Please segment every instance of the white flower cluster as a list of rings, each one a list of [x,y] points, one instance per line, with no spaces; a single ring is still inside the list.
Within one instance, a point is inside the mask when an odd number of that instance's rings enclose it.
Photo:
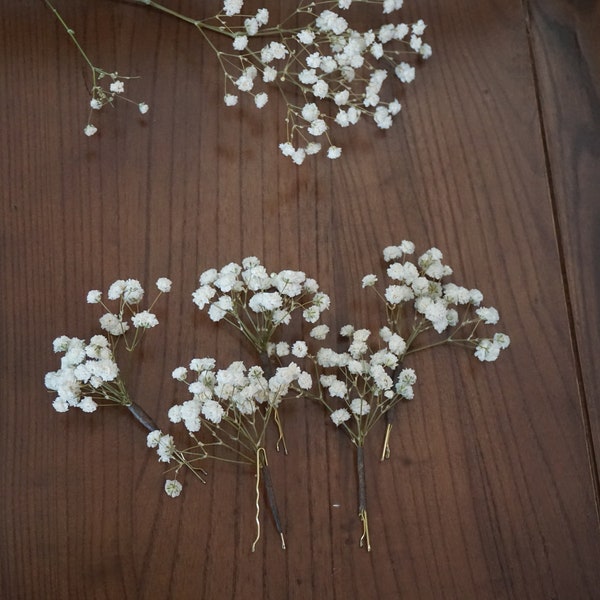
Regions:
[[[502,333],[496,333],[492,339],[474,337],[475,330],[479,324],[496,324],[499,319],[498,311],[492,307],[480,307],[484,295],[477,289],[469,289],[450,282],[444,284],[442,280],[453,272],[450,267],[442,263],[443,255],[438,248],[430,248],[415,261],[406,260],[407,255],[413,254],[416,248],[412,242],[404,241],[401,245],[387,247],[384,251],[384,260],[388,263],[387,274],[392,283],[386,287],[384,297],[390,314],[397,315],[402,304],[411,303],[417,316],[421,321],[421,329],[431,327],[440,335],[450,328],[460,329],[469,325],[474,325],[468,338],[460,340],[450,337],[450,341],[461,342],[475,347],[475,356],[483,361],[493,361],[498,357],[500,350],[507,348],[510,343],[509,337]],[[370,287],[376,284],[377,278],[373,273],[364,277],[362,283],[363,287]],[[460,319],[458,309],[463,306],[468,316]]]
[[[262,418],[268,418],[271,409],[278,407],[283,399],[288,395],[291,385],[295,383],[300,389],[307,390],[312,387],[312,377],[295,363],[276,369],[272,377],[267,378],[262,368],[258,366],[252,366],[248,370],[242,361],[235,361],[225,369],[215,370],[215,359],[209,358],[191,360],[189,368],[179,367],[173,371],[173,378],[185,383],[192,398],[179,405],[172,406],[168,413],[169,420],[174,423],[183,422],[188,432],[194,433],[200,431],[202,422],[218,426],[224,423],[237,424],[245,418],[254,419],[255,414],[262,410]],[[187,379],[190,372],[196,375],[189,383]]]
[[[410,399],[414,396],[412,386],[417,380],[413,369],[400,369],[401,359],[406,351],[406,344],[400,336],[391,333],[388,328],[383,328],[379,333],[383,348],[374,351],[367,342],[372,332],[367,329],[356,329],[351,325],[346,325],[340,331],[340,336],[348,338],[349,344],[347,351],[341,353],[329,348],[321,347],[316,354],[316,364],[322,369],[335,369],[335,374],[320,374],[320,383],[332,399],[339,398],[345,405],[341,408],[332,408],[329,402],[331,420],[338,426],[349,420],[353,414],[356,419],[369,415],[369,419],[373,422],[403,398]],[[369,429],[369,425],[359,423],[360,431],[356,435],[362,435]]]
[[[156,316],[149,310],[139,310],[139,304],[144,296],[144,290],[139,281],[134,279],[114,281],[108,288],[107,300],[120,302],[117,312],[110,311],[102,299],[102,292],[98,290],[90,290],[87,294],[87,303],[101,305],[107,312],[99,318],[100,327],[109,335],[93,335],[88,344],[79,338],[64,336],[56,338],[53,343],[54,351],[65,353],[61,360],[61,367],[58,371],[46,373],[45,384],[48,389],[58,394],[52,405],[59,412],[65,412],[71,407],[75,406],[86,412],[92,412],[96,410],[99,401],[130,406],[131,401],[123,384],[119,377],[119,369],[115,359],[116,340],[124,337],[126,349],[132,351],[139,342],[142,334],[145,330],[159,324]],[[172,284],[169,279],[162,277],[156,283],[159,292],[151,307],[161,294],[169,292]],[[134,334],[128,340],[127,335],[130,327],[127,316],[130,316]]]
[[[52,405],[57,412],[65,412],[72,407],[76,407],[88,413],[96,411],[98,398],[111,400],[104,386],[117,378],[119,370],[114,358],[108,339],[102,335],[94,335],[87,344],[82,339],[63,336],[56,338],[53,343],[55,353],[65,353],[61,358],[61,368],[56,371],[47,373],[45,377],[45,385],[47,389],[58,393]]]
[[[139,281],[135,279],[116,280],[109,286],[107,296],[108,300],[119,302],[119,309],[115,312],[109,310],[102,300],[102,292],[98,290],[90,290],[87,295],[87,302],[91,304],[101,304],[107,312],[99,318],[101,328],[112,336],[120,336],[126,334],[131,327],[126,317],[131,317],[131,324],[135,330],[142,330],[154,327],[159,323],[156,315],[149,310],[139,310],[139,304],[142,300],[145,292]],[[159,294],[171,291],[172,282],[164,276],[157,280],[156,284]]]
[[[242,25],[227,24],[223,18],[239,15],[244,3],[237,0],[224,3],[217,30],[232,37],[233,54],[220,53],[219,57],[225,72],[226,82],[236,88],[224,95],[226,106],[235,106],[238,102],[238,91],[251,94],[257,107],[262,109],[268,101],[268,93],[256,90],[260,84],[274,84],[287,99],[290,90],[299,90],[304,100],[301,106],[287,100],[288,139],[279,145],[281,152],[297,164],[302,164],[307,156],[318,153],[326,142],[328,158],[335,159],[341,155],[341,148],[333,144],[329,133],[333,124],[343,128],[357,123],[363,115],[368,115],[380,129],[389,129],[401,108],[400,100],[381,90],[391,71],[402,85],[410,83],[415,79],[415,66],[406,62],[411,55],[426,59],[431,56],[431,47],[421,39],[427,25],[421,20],[411,23],[386,23],[375,29],[359,31],[351,27],[347,18],[339,13],[359,4],[377,4],[371,0],[328,0],[318,3],[302,1],[285,23],[267,28],[270,14],[266,8],[260,8],[254,17],[245,18]],[[384,0],[380,2],[383,14],[391,13],[402,7],[403,2],[398,0]],[[334,116],[322,101],[334,104]],[[253,39],[258,47],[250,48]]]
[[[216,322],[225,320],[240,328],[259,351],[277,351],[271,342],[275,330],[281,325],[289,324],[295,311],[301,310],[303,319],[309,323],[315,323],[330,305],[330,297],[321,291],[315,279],[307,278],[305,272],[286,269],[276,273],[269,273],[256,257],[243,258],[242,264],[230,263],[219,270],[212,268],[203,272],[199,279],[200,286],[193,292],[193,302],[201,309],[208,307],[209,318]]]
[[[84,134],[89,137],[93,136],[98,130],[92,122],[91,116],[93,112],[101,110],[104,106],[109,105],[114,106],[115,100],[120,99],[134,104],[136,103],[124,96],[125,86],[123,79],[131,79],[128,77],[121,77],[115,72],[111,73],[96,67],[92,67],[93,84],[91,90],[92,97],[90,101],[90,116],[87,124],[84,129]],[[140,101],[137,105],[138,110],[142,115],[147,113],[150,110],[148,104]],[[99,82],[105,77],[109,77],[111,81],[107,89]]]

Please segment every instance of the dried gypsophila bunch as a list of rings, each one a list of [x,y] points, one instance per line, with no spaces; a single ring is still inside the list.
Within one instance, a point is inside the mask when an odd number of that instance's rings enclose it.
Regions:
[[[170,279],[161,276],[156,282],[158,293],[146,309],[140,307],[146,292],[137,279],[117,280],[109,286],[105,302],[101,290],[90,290],[87,294],[87,303],[100,305],[106,311],[99,319],[100,328],[106,333],[93,335],[88,342],[81,339],[61,336],[53,341],[54,351],[62,353],[60,370],[45,374],[45,388],[57,393],[52,406],[58,412],[65,412],[74,406],[88,413],[95,412],[99,406],[122,406],[127,408],[132,416],[150,432],[158,431],[157,425],[144,409],[131,398],[116,359],[118,346],[131,353],[138,347],[146,331],[158,325],[158,319],[152,311],[160,296],[171,291],[172,283]],[[163,435],[157,444],[160,462],[175,463],[180,467],[187,466],[187,459],[176,447],[172,436]],[[193,473],[203,481],[204,470],[192,468]],[[173,495],[173,487],[168,481],[164,488]],[[110,308],[111,303],[118,303],[115,309]]]
[[[215,359],[193,359],[188,369],[180,367],[173,372],[173,377],[186,383],[193,399],[169,410],[169,419],[175,423],[183,421],[195,444],[185,452],[190,464],[210,457],[254,464],[256,472],[256,513],[257,535],[252,547],[253,551],[260,536],[259,506],[261,477],[264,484],[269,505],[284,549],[284,535],[268,465],[265,437],[271,420],[277,427],[279,435],[276,445],[287,450],[279,408],[282,400],[288,397],[291,385],[297,390],[293,395],[300,396],[312,386],[312,377],[294,362],[283,365],[281,359],[291,354],[300,358],[305,355],[305,342],[299,341],[291,345],[282,340],[281,331],[298,313],[305,322],[315,324],[330,304],[329,296],[319,290],[318,283],[301,271],[288,269],[269,273],[256,256],[243,258],[242,264],[232,262],[219,269],[207,269],[200,275],[199,286],[192,295],[194,304],[201,310],[206,309],[212,322],[226,322],[244,335],[257,355],[260,364],[248,368],[241,362],[235,362],[227,368],[215,372]],[[196,379],[188,383],[189,371],[197,373]],[[176,478],[170,482],[179,492],[181,488]],[[205,433],[205,440],[195,436],[200,429]]]
[[[392,93],[382,94],[382,88],[391,71],[402,85],[411,83],[415,77],[415,66],[409,62],[414,58],[426,59],[431,56],[431,46],[421,40],[427,25],[420,19],[413,23],[384,23],[378,28],[361,31],[350,25],[352,9],[360,5],[378,5],[385,16],[402,9],[403,0],[326,0],[319,2],[300,0],[295,8],[277,24],[269,25],[269,9],[261,8],[251,14],[242,14],[244,0],[224,0],[221,10],[211,18],[197,19],[178,12],[154,0],[136,0],[141,4],[170,15],[197,28],[215,54],[224,73],[225,83],[224,103],[228,106],[236,106],[240,93],[250,93],[257,108],[262,109],[269,101],[268,86],[274,86],[286,101],[286,140],[279,145],[282,154],[297,164],[302,164],[307,156],[319,153],[325,143],[328,158],[337,159],[343,150],[334,143],[330,133],[333,126],[346,127],[354,125],[364,116],[371,117],[380,129],[389,129],[402,107],[400,102]],[[121,95],[124,89],[123,78],[116,79],[117,74],[99,69],[93,65],[70,29],[53,6],[46,0],[68,33],[91,70],[93,79],[91,109],[98,109]],[[232,43],[231,51],[218,50],[211,38],[213,34],[230,38]],[[113,78],[107,91],[97,83],[104,75]],[[86,135],[93,135],[97,128],[89,122],[85,129]],[[145,113],[149,106],[143,102],[138,104],[140,112]],[[335,114],[329,114],[334,106]]]
[[[114,107],[117,100],[136,105],[142,115],[148,113],[149,107],[145,101],[137,102],[132,100],[125,95],[125,82],[137,77],[120,75],[119,72],[106,70],[94,64],[78,40],[73,29],[69,27],[61,15],[49,0],[45,0],[46,4],[54,14],[72,41],[88,67],[90,74],[90,95],[88,119],[83,131],[86,136],[90,137],[96,134],[98,129],[93,122],[94,113],[109,105]]]
[[[382,459],[389,457],[389,442],[393,411],[400,402],[412,399],[417,378],[414,370],[403,366],[406,358],[411,354],[445,344],[456,344],[474,348],[476,357],[482,361],[493,361],[511,342],[505,333],[495,333],[492,338],[479,337],[477,333],[481,325],[497,324],[499,317],[496,308],[480,306],[484,296],[479,290],[466,288],[443,280],[452,274],[452,269],[442,263],[442,253],[436,248],[429,249],[414,262],[405,259],[415,252],[413,242],[403,241],[400,245],[387,247],[384,251],[384,259],[388,263],[387,274],[391,282],[380,296],[385,304],[387,324],[379,330],[379,343],[374,347],[368,344],[372,333],[369,329],[357,329],[352,325],[345,325],[340,332],[341,336],[348,339],[348,349],[342,353],[322,345],[315,353],[306,355],[313,361],[319,392],[313,396],[324,406],[334,424],[348,435],[355,447],[358,485],[358,514],[362,525],[361,546],[371,549],[368,521],[364,453],[366,436],[383,416],[387,422]],[[426,332],[434,332],[443,336],[441,340],[418,343]],[[362,287],[375,287],[378,278],[372,274],[363,277]],[[323,339],[327,333],[323,332],[315,337]]]
[[[246,367],[242,361],[236,361],[224,369],[216,370],[216,361],[212,358],[192,359],[189,368],[179,367],[172,372],[173,378],[185,384],[192,398],[169,409],[168,414],[169,420],[174,423],[183,423],[193,443],[182,452],[186,466],[194,469],[207,458],[229,462],[248,464],[254,467],[256,478],[255,492],[256,524],[256,536],[252,545],[253,552],[260,537],[260,485],[264,482],[268,503],[284,550],[285,538],[268,464],[266,444],[266,435],[271,421],[283,400],[288,398],[293,384],[302,391],[312,386],[312,378],[295,363],[276,368],[272,376],[267,377],[261,366]],[[175,479],[168,480],[164,490],[171,496],[178,496],[183,486],[177,479],[181,464],[175,468]],[[162,432],[153,432],[148,435],[148,446],[156,446],[160,456],[160,443],[163,438]]]
[[[239,92],[251,94],[258,109],[264,108],[270,98],[263,84],[273,84],[284,97],[287,107],[286,123],[287,140],[279,145],[281,152],[297,164],[302,164],[307,156],[318,153],[326,142],[328,158],[337,159],[343,150],[333,143],[330,133],[332,126],[347,127],[355,124],[365,115],[373,119],[379,128],[388,129],[402,108],[398,98],[382,99],[382,88],[390,69],[402,84],[411,83],[415,77],[415,67],[408,62],[413,57],[428,59],[432,54],[431,46],[421,39],[427,25],[420,19],[413,23],[385,23],[375,30],[360,31],[350,26],[349,8],[361,5],[379,5],[385,16],[401,9],[404,0],[328,0],[317,2],[302,0],[279,24],[270,25],[268,8],[259,8],[255,14],[241,14],[245,3],[240,0],[224,0],[222,10],[210,19],[197,20],[177,13],[152,0],[137,0],[144,4],[178,17],[194,25],[208,39],[208,33],[215,32],[232,38],[232,50],[228,52],[214,49],[225,76],[225,105],[236,106]],[[291,91],[302,98],[300,103],[293,101]],[[330,106],[335,106],[335,115],[330,115]],[[335,11],[343,11],[347,18]]]
[[[168,293],[171,288],[171,280],[161,277],[157,282],[158,293],[148,309],[141,310],[140,305],[145,293],[139,281],[134,279],[117,280],[108,287],[107,300],[119,303],[116,310],[111,310],[103,300],[101,290],[90,290],[87,295],[87,303],[101,305],[106,312],[99,319],[100,327],[106,334],[98,334],[91,337],[89,342],[63,335],[54,340],[53,345],[55,353],[63,353],[60,370],[46,374],[45,382],[47,389],[58,392],[52,406],[59,412],[65,412],[75,406],[86,412],[94,412],[99,405],[126,405],[132,412],[139,411],[138,419],[144,413],[130,398],[116,362],[115,353],[119,345],[124,345],[127,351],[132,352],[139,344],[146,330],[159,324],[152,308],[162,293]]]

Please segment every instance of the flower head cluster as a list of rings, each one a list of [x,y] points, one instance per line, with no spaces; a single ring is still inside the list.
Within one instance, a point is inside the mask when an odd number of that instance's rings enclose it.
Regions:
[[[95,335],[87,343],[81,339],[62,336],[55,339],[53,343],[54,351],[58,353],[63,353],[60,369],[46,374],[45,379],[46,388],[57,393],[53,406],[56,411],[65,412],[72,407],[76,407],[86,412],[95,412],[98,400],[115,401],[111,389],[111,384],[118,378],[119,370],[108,339],[102,335]]]
[[[99,319],[101,328],[113,337],[123,336],[128,349],[133,349],[140,339],[145,330],[155,327],[159,323],[157,317],[152,311],[155,302],[162,293],[167,293],[171,290],[172,282],[164,277],[160,277],[156,283],[158,294],[147,310],[140,310],[140,304],[144,298],[145,290],[137,279],[117,280],[110,285],[107,292],[107,300],[118,302],[118,308],[112,311],[102,299],[102,292],[98,290],[90,290],[87,295],[87,302],[91,304],[100,304],[106,311]],[[133,326],[132,336],[127,334]]]
[[[335,159],[341,155],[341,149],[332,142],[330,131],[333,126],[346,127],[356,124],[364,115],[371,118],[380,129],[389,129],[402,104],[391,92],[384,92],[384,85],[390,75],[402,84],[411,83],[415,77],[415,66],[408,62],[411,56],[426,59],[431,55],[431,47],[421,39],[427,25],[422,20],[412,23],[386,23],[375,29],[360,31],[351,26],[351,5],[374,4],[371,0],[327,0],[318,4],[302,1],[283,25],[267,27],[269,16],[268,9],[260,9],[254,17],[247,18],[239,25],[224,21],[220,15],[218,30],[232,37],[232,53],[220,53],[221,63],[225,71],[226,81],[233,88],[225,94],[224,100],[227,106],[237,105],[239,92],[250,93],[259,109],[269,101],[267,92],[258,90],[265,84],[274,84],[287,99],[287,140],[280,144],[281,153],[300,165],[307,156],[318,153],[325,143],[328,158]],[[403,2],[384,0],[381,4],[383,14],[389,14],[401,8]],[[236,0],[234,8],[226,1],[224,8],[224,16],[238,15],[243,3]],[[292,89],[300,93],[302,101],[299,105],[288,95]],[[334,114],[330,114],[327,104],[334,107]]]
[[[290,324],[294,312],[299,311],[306,322],[315,323],[330,305],[330,299],[328,295],[320,291],[317,282],[313,279],[307,278],[305,272],[286,269],[276,273],[269,273],[256,257],[246,257],[241,264],[230,263],[219,270],[213,268],[203,272],[199,279],[199,286],[193,294],[193,302],[201,309],[207,308],[209,317],[216,322],[223,320],[232,324],[241,330],[259,352],[271,353],[277,351],[273,339],[279,326]]]
[[[406,259],[415,252],[415,248],[412,242],[404,241],[401,245],[387,247],[384,251],[384,259],[387,264],[386,274],[390,282],[382,295],[386,305],[391,332],[400,333],[404,326],[402,321],[405,317],[404,306],[409,305],[414,311],[416,325],[408,335],[412,343],[420,333],[432,328],[439,334],[448,333],[447,341],[475,347],[475,356],[483,361],[493,361],[498,357],[500,350],[507,348],[511,340],[506,334],[496,333],[492,339],[476,337],[475,333],[480,324],[496,324],[499,319],[498,311],[492,307],[482,307],[483,295],[478,289],[470,289],[444,280],[454,272],[450,267],[444,264],[442,252],[435,247],[428,250],[414,261]],[[373,273],[363,277],[363,287],[374,287],[378,279]],[[456,336],[456,332],[470,330],[466,338]]]
[[[200,431],[202,422],[214,426],[228,423],[234,426],[244,419],[254,420],[257,414],[262,414],[262,418],[280,405],[283,398],[287,396],[293,383],[304,389],[309,389],[312,385],[312,378],[295,363],[276,369],[272,377],[267,378],[261,366],[254,366],[247,368],[242,361],[235,361],[225,369],[216,370],[214,358],[193,359],[188,368],[180,367],[173,371],[173,378],[186,383],[192,398],[179,405],[172,406],[168,414],[170,421],[174,423],[183,422],[188,432],[193,433]],[[190,372],[195,375],[194,379],[188,382]]]
[[[102,291],[93,289],[87,293],[87,302],[91,304],[100,304],[106,312],[99,319],[101,329],[107,334],[93,335],[88,343],[78,338],[62,335],[53,341],[54,352],[63,353],[60,370],[46,373],[45,382],[47,389],[58,392],[52,406],[59,412],[65,412],[71,407],[75,406],[86,412],[94,412],[100,403],[131,406],[132,403],[120,375],[115,353],[119,340],[124,339],[126,349],[132,351],[139,342],[142,334],[145,330],[158,324],[156,317],[150,310],[140,310],[139,305],[144,297],[144,290],[139,281],[134,279],[114,281],[108,288],[107,299],[118,302],[118,309],[113,313],[102,300]],[[161,277],[156,283],[159,292],[153,304],[161,293],[171,291],[171,280]],[[129,336],[130,329],[129,316],[133,330]]]
[[[321,347],[316,354],[315,363],[320,375],[319,380],[328,397],[320,399],[329,410],[332,421],[337,426],[347,422],[346,430],[358,445],[362,445],[364,437],[376,421],[402,399],[411,399],[413,395],[412,385],[417,381],[414,369],[401,369],[401,360],[406,348],[405,342],[396,334],[387,335],[382,329],[379,335],[379,343],[376,349],[369,342],[372,332],[367,329],[356,329],[351,325],[346,325],[340,330],[340,335],[348,339],[348,348],[341,353],[326,347]]]

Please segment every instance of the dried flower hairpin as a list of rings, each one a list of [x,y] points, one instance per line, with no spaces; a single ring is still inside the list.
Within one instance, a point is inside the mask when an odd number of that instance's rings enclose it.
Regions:
[[[286,103],[286,140],[279,145],[282,154],[301,165],[307,156],[319,153],[324,146],[329,159],[337,159],[343,150],[335,144],[331,131],[334,126],[345,128],[355,124],[364,116],[371,118],[380,129],[389,129],[402,106],[394,90],[384,91],[384,85],[390,74],[401,85],[410,84],[415,78],[414,59],[428,59],[431,55],[431,46],[422,39],[426,26],[421,18],[413,23],[387,23],[362,31],[350,24],[361,17],[360,9],[377,5],[383,15],[390,15],[403,7],[403,0],[324,0],[319,2],[301,0],[276,24],[270,25],[269,9],[261,8],[250,14],[242,14],[244,0],[224,0],[220,11],[212,17],[199,19],[181,13],[153,0],[136,0],[142,4],[196,27],[215,54],[224,74],[224,101],[227,106],[236,106],[240,93],[250,94],[257,109],[262,109],[269,101],[269,87],[275,87]],[[93,74],[91,109],[97,109],[123,95],[123,78],[94,66],[71,30],[49,0],[45,0],[68,33]],[[230,38],[231,50],[222,50],[212,36]],[[97,81],[106,75],[113,79],[107,91]],[[85,132],[89,136],[96,132],[96,128],[89,120]],[[140,112],[145,113],[149,106],[143,102],[138,104]]]
[[[88,342],[75,337],[61,336],[54,340],[53,346],[55,353],[62,353],[60,369],[46,374],[45,385],[47,389],[57,393],[52,405],[57,412],[65,412],[74,407],[88,413],[95,412],[98,407],[113,406],[122,406],[127,408],[132,416],[151,432],[157,429],[155,422],[140,405],[131,398],[117,362],[118,347],[132,353],[139,345],[146,331],[158,325],[158,319],[152,311],[157,300],[164,293],[170,292],[172,283],[169,279],[162,277],[157,280],[158,294],[146,309],[141,309],[140,304],[144,298],[145,292],[139,281],[134,279],[118,280],[111,284],[107,293],[107,302],[103,301],[101,290],[90,290],[87,295],[87,303],[100,305],[106,312],[99,319],[100,327],[105,333],[93,335]],[[185,465],[186,459],[176,448],[171,436],[164,436],[160,450],[161,461],[165,462],[176,461],[180,467]],[[116,310],[112,310],[108,305],[117,302]],[[202,473],[198,470],[194,471],[202,480]]]
[[[478,330],[481,325],[498,323],[499,317],[497,309],[480,307],[483,297],[479,290],[466,288],[443,280],[452,274],[452,268],[442,264],[442,253],[436,248],[429,249],[414,262],[405,259],[415,251],[413,242],[403,241],[401,245],[387,247],[384,251],[384,260],[388,263],[387,275],[391,281],[383,293],[378,293],[385,306],[386,322],[380,329],[378,343],[370,345],[371,331],[347,325],[340,330],[341,336],[347,339],[347,349],[342,352],[322,346],[311,356],[320,388],[314,396],[327,410],[333,423],[349,436],[357,451],[356,459],[358,488],[358,512],[363,528],[360,543],[370,550],[371,546],[368,522],[364,448],[367,435],[381,418],[385,416],[386,428],[382,460],[390,456],[389,444],[393,411],[400,402],[412,399],[414,395],[413,387],[417,379],[415,370],[404,367],[405,359],[411,354],[444,344],[457,344],[473,348],[478,359],[482,361],[494,361],[501,350],[507,348],[511,339],[504,333],[495,333],[492,339],[477,337]],[[363,278],[362,287],[375,287],[378,278],[371,273]],[[434,330],[442,339],[420,343],[423,335]]]
[[[286,270],[270,274],[256,257],[247,257],[240,264],[231,263],[218,270],[213,268],[201,273],[199,287],[193,294],[193,301],[200,310],[207,308],[209,317],[216,322],[226,321],[242,333],[256,352],[260,364],[248,368],[239,360],[225,369],[215,370],[216,361],[211,358],[193,359],[188,369],[180,367],[173,371],[173,377],[186,384],[192,399],[171,408],[167,416],[174,423],[183,422],[193,442],[192,446],[183,452],[189,465],[206,458],[245,463],[255,466],[256,480],[256,517],[257,533],[252,547],[253,551],[260,536],[260,482],[262,478],[273,518],[284,549],[285,539],[269,468],[265,443],[269,425],[273,420],[279,431],[277,447],[282,443],[287,452],[279,409],[282,401],[291,396],[300,396],[312,386],[312,377],[294,362],[284,365],[278,363],[279,358],[290,354],[289,344],[280,340],[279,332],[283,326],[289,325],[296,313],[301,313],[304,320],[313,324],[329,306],[329,297],[318,290],[318,284],[300,271]],[[171,486],[176,485],[177,493],[182,488],[171,479]],[[190,371],[196,375],[188,382]]]

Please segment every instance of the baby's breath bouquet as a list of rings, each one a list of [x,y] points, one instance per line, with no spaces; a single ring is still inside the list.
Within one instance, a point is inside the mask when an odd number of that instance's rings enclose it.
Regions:
[[[443,255],[437,248],[430,248],[414,262],[406,259],[416,251],[413,242],[403,241],[400,245],[387,247],[384,251],[389,284],[382,293],[376,288],[377,278],[374,274],[366,275],[362,281],[363,288],[375,288],[385,308],[385,320],[375,342],[371,331],[350,325],[343,326],[339,334],[346,339],[347,348],[340,353],[337,348],[321,346],[311,357],[319,386],[315,398],[325,407],[334,425],[349,436],[357,451],[358,511],[363,530],[360,542],[370,551],[371,546],[368,522],[364,450],[367,435],[383,416],[387,423],[381,460],[390,456],[390,437],[393,411],[400,402],[412,399],[417,378],[414,369],[404,367],[406,359],[412,354],[444,344],[456,344],[472,348],[480,361],[493,361],[511,342],[506,334],[496,332],[492,338],[479,337],[479,326],[496,324],[500,318],[495,308],[482,307],[483,295],[479,290],[467,288],[445,281],[452,273],[452,269],[442,263]],[[442,338],[430,339],[433,332]],[[326,331],[317,337],[325,339]]]
[[[180,367],[173,372],[174,378],[186,384],[192,398],[171,408],[167,416],[174,423],[183,422],[193,443],[184,453],[189,464],[208,458],[245,463],[254,466],[256,475],[256,519],[257,531],[253,551],[260,536],[260,482],[262,478],[273,518],[285,549],[285,538],[269,469],[265,442],[270,422],[274,421],[279,433],[277,448],[281,442],[287,452],[280,413],[281,402],[292,396],[299,396],[312,387],[312,377],[294,362],[283,365],[279,359],[290,354],[289,344],[281,340],[280,330],[290,324],[297,313],[306,321],[313,324],[329,306],[329,297],[318,290],[318,284],[300,271],[291,270],[269,273],[256,257],[246,257],[241,264],[230,263],[219,270],[214,268],[204,271],[199,278],[199,286],[192,295],[194,304],[200,309],[207,309],[210,319],[215,322],[225,322],[241,332],[255,352],[259,363],[248,368],[239,360],[224,369],[216,370],[216,362],[213,358],[193,359],[188,368]],[[182,488],[171,479],[171,487]]]
[[[159,323],[152,310],[156,299],[144,310],[141,306],[145,291],[136,279],[118,280],[109,287],[106,304],[99,290],[89,291],[87,301],[105,308],[100,320],[101,331],[88,341],[62,336],[54,340],[54,351],[62,354],[60,370],[46,374],[45,386],[57,394],[52,405],[60,413],[76,406],[85,412],[94,412],[98,406],[125,406],[149,431],[146,442],[175,475],[165,481],[165,492],[173,498],[181,494],[180,472],[184,467],[204,482],[203,463],[207,458],[251,465],[255,475],[256,536],[252,545],[253,551],[261,535],[260,518],[261,481],[284,549],[285,537],[268,463],[267,440],[272,422],[278,433],[276,445],[287,450],[283,426],[287,403],[303,398],[316,400],[327,412],[333,424],[347,435],[355,448],[358,495],[358,515],[363,527],[360,543],[370,550],[364,451],[368,434],[382,418],[386,421],[382,460],[390,456],[391,415],[399,403],[413,398],[417,375],[406,363],[412,354],[447,343],[469,347],[480,361],[493,361],[511,342],[506,334],[495,332],[492,337],[481,337],[479,328],[499,322],[497,309],[482,306],[482,292],[447,281],[453,270],[442,262],[442,252],[432,247],[414,261],[408,260],[415,250],[413,242],[403,241],[400,245],[384,248],[388,286],[379,291],[375,274],[365,275],[362,288],[374,288],[384,305],[382,324],[376,336],[369,330],[347,325],[341,328],[342,347],[325,345],[330,328],[324,323],[316,324],[330,305],[330,299],[305,272],[287,269],[271,273],[254,257],[202,272],[192,302],[216,323],[226,322],[247,339],[257,361],[251,364],[238,360],[221,369],[213,357],[196,358],[172,371],[172,377],[186,387],[187,399],[173,404],[167,412],[169,422],[184,425],[188,442],[178,447],[172,434],[163,432],[130,397],[116,360],[118,349],[133,353],[146,331]],[[171,281],[162,277],[157,283],[159,294],[170,291]],[[306,339],[297,338],[303,323],[311,326]],[[117,302],[117,307],[110,310],[108,302]]]
[[[207,18],[199,18],[178,12],[167,5],[151,0],[135,0],[140,4],[187,23],[195,28],[215,55],[224,75],[224,103],[230,107],[237,105],[241,94],[249,94],[258,110],[266,106],[272,89],[283,97],[286,107],[286,138],[279,146],[282,154],[301,165],[307,156],[319,153],[324,147],[330,160],[338,158],[343,150],[334,142],[333,127],[345,128],[357,123],[363,117],[371,118],[379,129],[389,129],[402,107],[397,90],[415,79],[415,61],[430,58],[432,47],[422,39],[427,25],[420,19],[412,23],[390,22],[387,18],[403,8],[403,0],[298,0],[277,23],[272,23],[269,9],[265,7],[250,11],[243,0],[224,0],[216,14]],[[90,69],[91,85],[90,115],[84,131],[89,137],[98,131],[92,121],[93,113],[121,98],[126,99],[124,77],[94,65],[75,35],[49,0],[45,0],[67,32]],[[382,21],[367,30],[352,25],[374,8],[383,16]],[[224,50],[215,38],[230,39],[230,47]],[[147,102],[136,103],[141,114],[149,111]],[[398,85],[386,84],[388,79],[394,79]],[[102,79],[110,81],[107,88],[102,85]]]

